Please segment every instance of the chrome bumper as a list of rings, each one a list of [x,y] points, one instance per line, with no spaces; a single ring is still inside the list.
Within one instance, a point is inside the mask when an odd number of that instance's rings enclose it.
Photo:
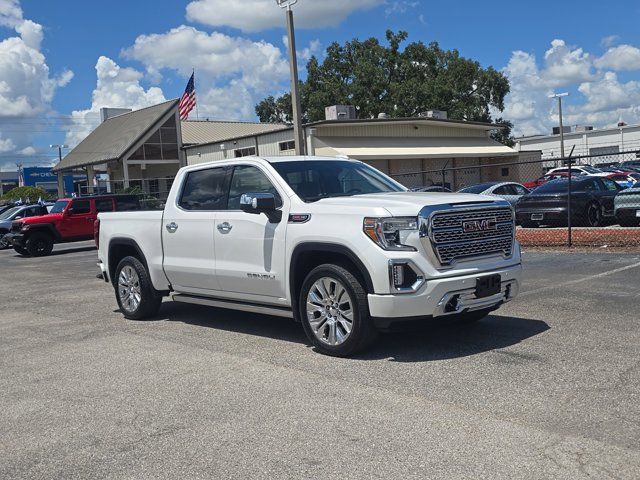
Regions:
[[[446,293],[437,304],[436,308],[433,313],[433,317],[457,314],[469,311],[475,311],[493,307],[511,301],[517,294],[517,282],[513,281],[505,281],[501,283],[501,291],[494,295],[481,298],[477,298],[475,294],[475,288],[468,289]]]

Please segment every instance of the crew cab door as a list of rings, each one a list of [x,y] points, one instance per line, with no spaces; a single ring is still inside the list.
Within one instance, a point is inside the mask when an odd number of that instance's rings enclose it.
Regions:
[[[63,239],[86,238],[93,238],[93,227],[96,217],[92,199],[73,199],[65,210],[62,219],[58,224],[57,228]]]
[[[217,214],[215,231],[216,265],[216,275],[224,292],[231,294],[243,294],[243,298],[252,298],[257,301],[261,297],[285,298],[286,291],[285,258],[285,235],[288,218],[289,200],[279,192],[268,172],[255,165],[238,165],[233,168],[227,206],[227,210]],[[265,213],[258,214],[247,213],[240,210],[240,197],[248,193],[270,193],[275,194],[281,220],[269,219]]]
[[[226,167],[210,167],[189,172],[185,178],[176,202],[167,202],[164,212],[162,226],[162,235],[164,260],[163,265],[166,276],[177,292],[204,294],[221,289],[215,273],[215,259],[214,234],[216,211],[227,207],[228,177],[230,170]]]

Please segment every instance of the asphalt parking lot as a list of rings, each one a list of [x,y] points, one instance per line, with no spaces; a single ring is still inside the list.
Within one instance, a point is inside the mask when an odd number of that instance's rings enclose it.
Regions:
[[[0,253],[0,478],[328,478],[440,479],[473,478],[636,479],[640,477],[640,254],[525,252],[525,280],[521,297],[474,326],[446,325],[384,336],[374,349],[354,359],[337,359],[315,354],[307,344],[300,326],[288,320],[165,302],[156,321],[125,321],[117,309],[112,290],[96,278],[96,252],[90,242],[59,247],[47,258],[20,258],[12,250]]]

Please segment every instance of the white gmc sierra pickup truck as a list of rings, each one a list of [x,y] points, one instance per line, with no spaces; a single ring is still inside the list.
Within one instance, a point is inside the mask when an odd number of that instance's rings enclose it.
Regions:
[[[437,193],[414,193],[365,163],[344,159],[312,157],[243,158],[182,167],[175,179],[163,211],[101,213],[96,223],[99,263],[103,279],[113,285],[119,307],[127,319],[142,319],[157,314],[163,297],[170,296],[173,301],[289,317],[301,322],[309,339],[321,353],[347,357],[372,343],[379,330],[388,329],[393,322],[446,316],[465,322],[477,321],[517,295],[521,276],[521,254],[515,235],[514,212],[507,202],[477,195]]]

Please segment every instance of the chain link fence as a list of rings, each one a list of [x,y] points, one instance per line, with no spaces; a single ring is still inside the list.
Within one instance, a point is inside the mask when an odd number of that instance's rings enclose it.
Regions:
[[[91,187],[86,184],[79,185],[78,188],[81,196],[90,195],[113,194],[122,194],[133,195],[137,197],[144,208],[155,209],[159,209],[163,208],[174,180],[174,177],[166,177],[162,178],[132,179],[128,180],[128,187],[124,180],[111,180],[109,181],[99,180]]]
[[[605,152],[595,155],[540,159],[508,163],[497,160],[475,165],[467,161],[464,166],[448,166],[438,169],[395,174],[390,175],[409,188],[419,191],[449,191],[489,195],[503,198],[512,204],[516,213],[518,239],[526,246],[630,246],[637,247],[640,242],[640,162],[640,150],[620,152]]]

